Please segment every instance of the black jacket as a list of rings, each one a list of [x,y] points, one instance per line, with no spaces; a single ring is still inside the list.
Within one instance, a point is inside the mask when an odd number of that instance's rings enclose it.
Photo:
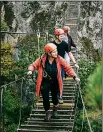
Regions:
[[[72,39],[72,38],[68,33],[67,37],[68,35],[68,43],[70,46],[71,48],[71,46],[76,48],[76,46],[73,40]]]

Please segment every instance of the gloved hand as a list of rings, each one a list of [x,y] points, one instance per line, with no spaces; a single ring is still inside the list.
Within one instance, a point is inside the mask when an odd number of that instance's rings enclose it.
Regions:
[[[27,74],[28,75],[32,75],[32,71],[28,71]]]
[[[77,63],[75,63],[74,65],[78,70],[79,68],[79,67]]]
[[[77,83],[78,85],[80,81],[80,80],[77,76],[75,79],[75,80]]]

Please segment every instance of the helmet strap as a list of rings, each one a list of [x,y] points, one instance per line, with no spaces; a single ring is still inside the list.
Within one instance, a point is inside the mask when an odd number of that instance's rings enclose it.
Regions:
[[[60,36],[56,37],[55,41],[57,41],[55,42],[59,44],[61,42],[58,37]]]

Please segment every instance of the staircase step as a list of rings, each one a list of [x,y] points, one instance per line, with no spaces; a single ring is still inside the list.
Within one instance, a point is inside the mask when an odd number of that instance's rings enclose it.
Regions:
[[[74,94],[76,91],[77,90],[72,88],[71,91],[69,90],[71,89],[65,89],[64,88],[63,93],[67,93],[72,91],[74,90]]]
[[[64,100],[65,98],[72,99],[70,98],[75,98],[75,96],[63,96]],[[52,98],[51,94],[49,97]],[[43,97],[41,96],[40,96],[41,98]]]
[[[60,126],[62,125],[58,126],[55,126],[51,125],[53,126],[49,125],[48,126],[42,125],[35,125],[37,124],[33,125],[28,125],[25,124],[21,125],[21,128],[29,128],[41,130],[46,130],[44,129],[49,130],[56,130],[57,129],[62,130],[67,129],[71,130],[72,128],[72,126]]]
[[[65,107],[74,106],[74,103],[66,103],[62,104],[59,104],[60,107]],[[36,106],[43,106],[43,103],[36,103]],[[53,103],[50,103],[50,106],[53,106]]]
[[[69,105],[69,106],[68,105],[61,106],[59,105],[60,107],[59,107],[59,110],[71,110],[72,108],[74,108],[74,105]],[[42,103],[38,103],[38,105],[36,106],[36,109],[44,109],[43,105],[41,105]],[[50,106],[50,109],[53,109],[53,105]],[[69,103],[69,104],[72,104],[72,103]],[[52,103],[51,103],[52,104]],[[65,103],[66,104],[66,103]],[[62,105],[63,105],[63,104]]]
[[[32,112],[45,112],[45,110],[43,109],[33,109]],[[58,108],[58,112],[71,112],[73,110],[69,109],[71,110],[59,110]]]
[[[68,86],[70,88],[75,88],[77,86],[76,83],[69,83],[68,80],[63,80],[63,86]]]
[[[76,90],[76,87],[72,87],[71,85],[71,87],[67,85],[64,85],[63,87],[63,91],[66,90],[64,91],[72,90]]]
[[[74,79],[71,77],[68,78],[69,82],[70,81]],[[73,68],[75,67],[73,66],[72,66]]]
[[[72,118],[73,120],[74,116],[71,112],[71,114],[57,114],[59,115],[55,118],[58,119],[64,119],[62,118],[67,119]],[[36,119],[36,117],[40,118],[44,118],[45,116],[45,114],[30,114],[30,117],[35,117]]]
[[[69,26],[71,27],[72,26],[78,26],[78,24],[67,23],[64,25]]]
[[[63,90],[63,96],[75,96],[75,94],[76,90],[74,88],[74,90],[66,88]],[[49,96],[51,96],[51,93],[49,93]],[[40,96],[42,100],[42,95],[40,95]]]
[[[64,104],[67,103],[74,103],[75,101],[75,99],[73,99],[65,100],[63,97]],[[36,103],[43,103],[43,101],[41,100],[38,102]],[[50,100],[50,103],[52,103],[52,100]]]
[[[63,79],[63,86],[64,90],[66,88],[70,89],[68,88],[76,88],[77,87],[76,84],[72,83],[71,84],[66,82],[69,81],[65,79],[64,81]],[[67,86],[68,86],[68,87],[67,88]]]
[[[48,126],[46,125],[51,125],[55,126],[55,125],[59,126],[61,123],[61,126],[69,126],[67,125],[72,126],[73,124],[73,122],[61,122],[63,121],[59,122],[54,122],[48,121],[50,122],[42,121],[38,121],[40,122],[34,121],[25,121],[26,126],[27,124],[31,125],[29,124],[33,125],[40,124],[38,125],[43,125]]]
[[[35,130],[29,129],[25,129],[21,128],[23,129],[17,129],[18,132],[69,132],[67,131],[61,130],[63,131],[59,130],[61,131],[57,130],[37,130],[39,129]]]
[[[71,113],[69,114],[74,113],[74,109],[70,109],[72,110],[58,110],[58,114],[63,114],[61,113],[65,114],[63,113],[69,113],[67,114]],[[32,110],[32,114],[36,113],[34,114],[39,113],[45,114],[45,110],[41,109],[37,109],[35,110],[36,109]],[[51,112],[52,114],[52,109]]]
[[[67,92],[63,92],[63,96],[68,96],[66,95],[71,96],[75,96],[75,91],[71,91]]]
[[[63,90],[70,90],[74,89],[74,90],[78,88],[75,86],[71,86],[66,83],[63,85]]]
[[[76,85],[76,83],[73,79],[72,77],[71,79],[67,80],[63,80],[63,83],[67,83],[70,85]],[[69,82],[67,82],[67,81],[68,81]]]
[[[75,120],[73,119],[53,119],[52,117],[51,121],[52,123],[52,121],[55,122],[61,121],[66,122],[73,122]],[[44,121],[44,118],[36,118],[30,117],[32,118],[27,118],[28,121]]]

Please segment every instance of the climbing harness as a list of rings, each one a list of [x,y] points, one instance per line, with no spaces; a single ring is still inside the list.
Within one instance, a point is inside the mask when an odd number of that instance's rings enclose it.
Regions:
[[[51,76],[47,73],[43,64],[43,62],[41,57],[40,55],[40,59],[43,70],[43,78],[49,78],[47,79],[52,80]]]

